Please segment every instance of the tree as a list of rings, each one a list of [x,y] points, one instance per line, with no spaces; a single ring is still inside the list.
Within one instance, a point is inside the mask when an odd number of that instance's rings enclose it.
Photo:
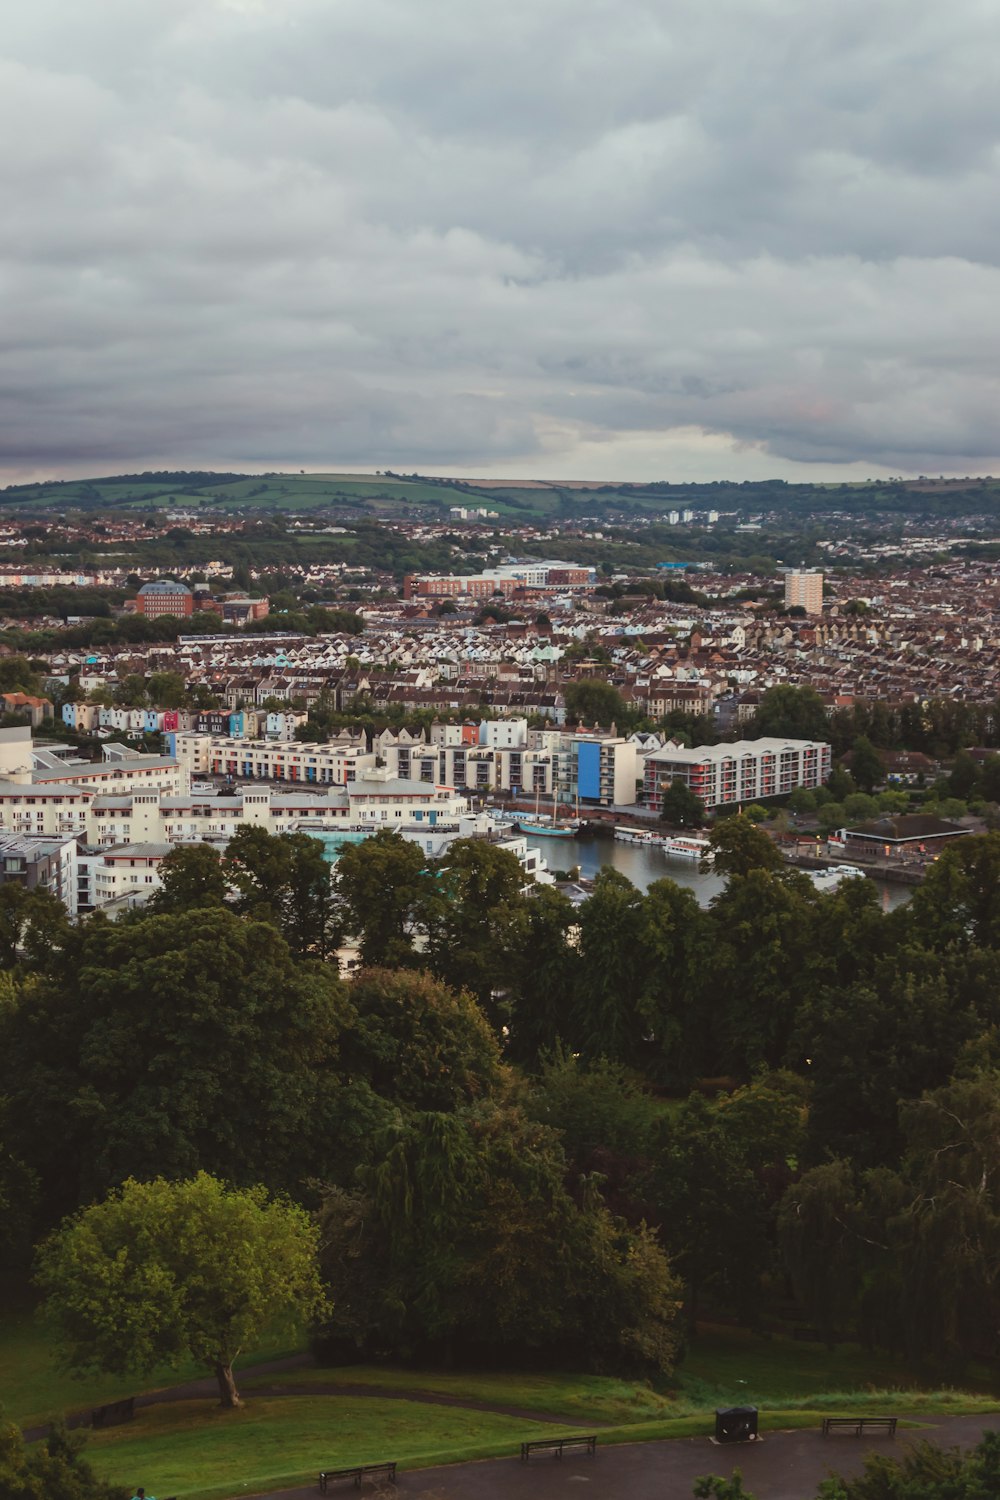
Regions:
[[[566,1187],[567,1163],[556,1132],[527,1119],[515,1105],[498,1098],[451,1113],[411,1113],[391,1123],[374,1143],[373,1160],[358,1173],[354,1189],[329,1193],[322,1217],[323,1259],[333,1299],[332,1335],[360,1350],[409,1350],[424,1357],[519,1357],[537,1351],[593,1369],[662,1371],[671,1368],[676,1347],[679,1288],[655,1236],[643,1226],[633,1229],[607,1211],[593,1181],[577,1183],[577,1195]]]
[[[621,695],[613,685],[601,678],[583,678],[565,685],[563,692],[567,718],[572,723],[586,722],[607,727],[614,723],[620,724],[627,711]]]
[[[573,1045],[589,1058],[604,1057],[618,1062],[634,1063],[647,1027],[640,1002],[647,976],[643,953],[644,907],[642,894],[619,871],[605,867],[596,875],[591,896],[579,910],[579,965],[575,985],[572,1030]]]
[[[61,1423],[52,1428],[41,1444],[26,1446],[19,1428],[0,1419],[0,1494],[7,1500],[126,1500],[128,1492],[121,1487],[98,1479],[80,1454],[85,1441],[83,1434],[70,1434]]]
[[[501,1071],[498,1045],[481,1011],[468,994],[455,992],[428,975],[406,970],[371,969],[362,971],[351,985],[350,994],[354,1015],[342,1038],[342,1064],[349,1073],[365,1077],[376,1091],[401,1106],[426,1110],[449,1110],[488,1094],[498,1085]]]
[[[575,907],[566,895],[550,886],[535,886],[525,901],[518,945],[511,958],[508,974],[509,1055],[531,1069],[543,1053],[551,1052],[559,1042],[571,1038],[571,1015],[577,969],[577,953],[567,937],[576,923]]]
[[[427,957],[435,974],[456,989],[468,988],[497,1027],[502,1019],[495,1012],[494,997],[503,987],[523,930],[522,870],[513,853],[476,839],[455,839],[440,862],[434,902],[427,907]]]
[[[864,792],[871,794],[876,786],[881,784],[885,778],[885,768],[881,757],[869,738],[860,735],[854,740],[851,753],[851,774],[858,787]]]
[[[705,812],[704,803],[687,785],[681,778],[675,778],[667,789],[662,793],[660,819],[670,826],[684,828],[699,828],[704,824]]]
[[[173,710],[182,708],[187,700],[185,679],[181,673],[173,671],[152,672],[149,679],[148,694],[150,702],[158,709]]]
[[[203,1167],[231,1181],[284,1188],[325,1167],[333,1137],[338,1081],[328,1075],[349,1008],[337,975],[316,962],[296,962],[273,925],[242,919],[222,907],[109,921],[93,917],[75,935],[50,976],[35,980],[13,1006],[0,1009],[0,1094],[7,1096],[7,1146],[41,1181],[40,1212],[46,1225],[129,1177],[186,1176]]]
[[[146,908],[151,911],[170,912],[201,910],[225,905],[229,887],[223,863],[217,850],[204,842],[176,847],[162,860],[159,871],[162,889],[154,893]]]
[[[720,1476],[703,1476],[696,1479],[693,1494],[696,1500],[725,1500],[755,1500],[754,1496],[743,1488],[742,1475],[740,1469],[734,1469],[730,1480]]]
[[[948,781],[951,794],[954,798],[965,801],[975,796],[980,784],[980,768],[967,750],[961,748],[956,755]]]
[[[31,971],[42,972],[49,970],[69,938],[71,930],[65,906],[53,893],[39,888],[30,891],[13,881],[0,885],[0,968],[10,970],[20,965]]]
[[[772,839],[742,813],[719,822],[712,830],[709,841],[714,858],[714,869],[722,874],[744,876],[754,869],[775,870],[784,868],[785,862],[779,849]]]
[[[237,890],[236,909],[262,920],[274,920],[292,949],[299,956],[325,957],[339,939],[330,867],[317,840],[301,832],[273,835],[258,826],[242,825],[226,848],[226,873]]]
[[[748,731],[748,738],[766,737],[793,738],[826,741],[829,737],[829,723],[824,702],[813,688],[780,684],[767,690],[763,695]]]
[[[394,832],[380,829],[375,835],[342,850],[334,872],[334,893],[341,904],[347,930],[358,938],[361,961],[366,966],[395,966],[414,962],[413,938],[435,894],[435,880],[426,867],[426,858],[418,845]]]
[[[68,1220],[40,1248],[36,1280],[45,1298],[45,1307],[72,1369],[120,1374],[149,1374],[156,1366],[187,1356],[215,1372],[223,1407],[241,1405],[233,1372],[234,1360],[268,1328],[295,1328],[326,1309],[317,1267],[318,1231],[304,1210],[288,1202],[270,1199],[262,1188],[234,1189],[201,1171],[191,1180],[139,1182],[129,1178],[117,1191]]]
[[[137,674],[129,674],[119,682],[114,691],[114,702],[121,706],[133,708],[145,707],[147,700],[146,678]]]
[[[964,1455],[958,1448],[943,1449],[927,1441],[914,1445],[899,1457],[873,1454],[866,1456],[863,1474],[849,1478],[835,1476],[822,1482],[816,1500],[992,1500],[1000,1491],[1000,1436],[994,1432],[985,1432],[979,1446]]]

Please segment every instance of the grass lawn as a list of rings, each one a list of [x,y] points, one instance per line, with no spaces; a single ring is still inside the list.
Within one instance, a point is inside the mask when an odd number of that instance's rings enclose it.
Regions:
[[[280,1382],[289,1386],[323,1382],[394,1390],[432,1392],[559,1416],[576,1425],[589,1422],[624,1424],[676,1415],[676,1403],[668,1397],[659,1395],[646,1382],[580,1374],[416,1371],[392,1367],[352,1366],[329,1369],[312,1368],[289,1372]],[[266,1383],[269,1377],[248,1375],[240,1387],[251,1393],[255,1385]]]
[[[840,1345],[831,1353],[822,1347],[776,1336],[767,1340],[738,1329],[709,1327],[701,1330],[668,1387],[645,1382],[576,1374],[484,1372],[457,1373],[364,1365],[290,1372],[282,1383],[330,1382],[387,1389],[439,1392],[563,1416],[575,1423],[604,1422],[616,1425],[647,1421],[669,1421],[714,1411],[715,1406],[750,1403],[771,1411],[804,1410],[834,1412],[875,1404],[893,1409],[932,1412],[994,1410],[1000,1403],[1000,1393],[984,1371],[973,1367],[960,1390],[941,1390],[917,1381],[902,1362],[887,1356],[870,1354],[855,1345]],[[243,1382],[249,1391],[256,1382],[252,1373]]]
[[[0,1312],[0,1405],[7,1416],[25,1427],[63,1413],[68,1413],[137,1393],[208,1375],[208,1371],[190,1362],[174,1368],[166,1367],[147,1377],[71,1376],[59,1369],[51,1339],[30,1311]],[[305,1344],[290,1340],[287,1334],[263,1340],[260,1348],[238,1362],[240,1368],[295,1352]]]
[[[765,1339],[743,1330],[707,1326],[699,1331],[676,1375],[678,1404],[688,1410],[733,1402],[794,1408],[819,1405],[827,1409],[871,1403],[874,1393],[890,1393],[897,1410],[906,1402],[911,1410],[995,1409],[1000,1402],[1000,1390],[983,1367],[972,1366],[963,1377],[961,1390],[939,1390],[916,1377],[903,1361],[890,1355],[871,1353],[854,1344],[839,1344],[831,1353],[818,1344],[802,1343],[780,1336]]]
[[[187,1402],[142,1409],[129,1426],[92,1434],[85,1453],[98,1474],[125,1485],[141,1483],[154,1494],[175,1494],[188,1500],[209,1500],[314,1480],[319,1469],[392,1459],[413,1464],[444,1463],[517,1451],[522,1439],[559,1434],[567,1429],[483,1413],[376,1398],[293,1397],[253,1400],[242,1410],[227,1412],[208,1402]]]

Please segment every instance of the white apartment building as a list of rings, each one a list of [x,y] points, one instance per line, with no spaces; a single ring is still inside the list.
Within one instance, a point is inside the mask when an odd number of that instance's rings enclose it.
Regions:
[[[757,740],[688,748],[672,743],[646,757],[644,787],[646,804],[654,811],[660,811],[662,794],[676,779],[681,781],[702,800],[706,808],[760,801],[789,793],[798,787],[813,788],[823,785],[831,771],[831,745],[820,742],[764,738]]]
[[[469,813],[468,798],[450,789],[396,777],[386,768],[376,768],[347,787],[316,791],[243,786],[228,794],[216,791],[190,792],[178,798],[144,791],[128,795],[96,797],[87,808],[85,830],[87,844],[107,848],[136,843],[173,844],[191,842],[226,842],[245,824],[263,827],[273,835],[303,829],[364,836],[383,827],[406,834],[455,834]]]

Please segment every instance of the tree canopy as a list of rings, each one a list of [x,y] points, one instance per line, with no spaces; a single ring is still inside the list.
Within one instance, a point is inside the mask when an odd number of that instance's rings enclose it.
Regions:
[[[73,1369],[146,1375],[159,1365],[186,1354],[216,1374],[222,1406],[239,1405],[233,1363],[269,1327],[297,1327],[326,1308],[317,1266],[318,1230],[305,1211],[289,1202],[269,1200],[263,1188],[232,1189],[203,1172],[188,1181],[132,1181],[64,1223],[40,1248],[36,1279],[45,1299],[45,1309]]]

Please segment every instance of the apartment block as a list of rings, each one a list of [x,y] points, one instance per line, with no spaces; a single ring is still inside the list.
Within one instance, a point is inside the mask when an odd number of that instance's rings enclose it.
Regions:
[[[802,607],[807,615],[817,616],[822,614],[824,577],[822,573],[815,570],[792,570],[785,574],[785,584],[784,601],[786,609]]]
[[[645,762],[644,787],[646,805],[659,812],[663,793],[676,779],[681,781],[702,800],[706,808],[762,801],[774,796],[785,795],[798,787],[813,788],[823,785],[831,771],[831,746],[821,742],[764,738],[757,740],[688,748],[672,743],[648,755]]]

